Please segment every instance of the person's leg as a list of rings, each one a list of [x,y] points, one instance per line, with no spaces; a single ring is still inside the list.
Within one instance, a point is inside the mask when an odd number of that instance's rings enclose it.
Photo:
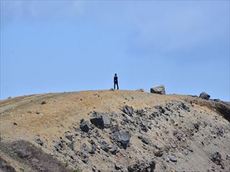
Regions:
[[[119,86],[117,82],[117,88],[119,91]]]
[[[115,89],[116,84],[114,82],[114,91]]]

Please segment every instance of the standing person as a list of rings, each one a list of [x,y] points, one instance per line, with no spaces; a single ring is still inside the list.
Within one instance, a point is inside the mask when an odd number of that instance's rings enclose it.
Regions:
[[[114,79],[114,90],[115,90],[117,86],[117,90],[119,90],[118,79],[118,77],[116,73],[115,72]]]

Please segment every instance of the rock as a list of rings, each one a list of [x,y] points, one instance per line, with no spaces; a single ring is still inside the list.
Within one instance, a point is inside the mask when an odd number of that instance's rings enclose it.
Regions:
[[[166,110],[161,106],[155,106],[155,110],[156,108],[160,114],[164,114]]]
[[[67,145],[70,149],[74,151],[74,142],[73,141],[67,144]]]
[[[112,153],[110,154],[116,155],[117,152],[119,152],[118,147],[115,145],[114,144],[110,150],[108,150]]]
[[[90,126],[89,122],[84,120],[83,118],[80,123],[80,129],[84,132],[89,132],[90,128]]]
[[[12,167],[10,163],[0,157],[0,171],[5,172],[16,172],[16,170]]]
[[[40,138],[36,138],[35,141],[38,145],[43,146],[44,143],[43,142]]]
[[[218,165],[222,165],[222,158],[220,153],[218,152],[216,152],[210,155],[212,156],[210,157],[211,161]]]
[[[56,142],[54,146],[55,150],[59,152],[63,150],[64,146],[62,140],[57,142]]]
[[[200,93],[199,97],[203,99],[209,100],[210,99],[210,95],[205,92],[201,92],[203,93]]]
[[[193,124],[195,129],[196,129],[197,132],[199,129],[200,123],[196,122],[198,123],[195,123]]]
[[[137,161],[135,164],[128,166],[128,172],[154,172],[155,168],[155,162],[153,161],[146,161],[148,162],[144,161]]]
[[[148,130],[148,126],[147,122],[145,122],[141,121],[140,125],[140,129],[145,132],[149,131]]]
[[[123,107],[122,111],[126,114],[130,116],[133,116],[134,111],[133,107],[129,106],[128,107],[127,105]]]
[[[67,134],[65,137],[70,141],[72,142],[74,138],[75,137],[71,134]]]
[[[154,154],[156,157],[160,157],[163,156],[163,150],[158,150],[154,152]]]
[[[175,162],[177,162],[177,157],[174,155],[169,155],[168,157],[170,161]]]
[[[131,136],[129,132],[127,131],[117,131],[113,133],[112,138],[114,140],[118,143],[119,143],[122,148],[126,149],[128,147],[130,140]]]
[[[41,104],[42,105],[46,104],[46,101],[42,101]]]
[[[18,125],[15,121],[13,124],[13,125],[17,126]]]
[[[217,136],[223,137],[224,135],[224,128],[220,127],[217,127],[216,129],[217,131],[216,132]]]
[[[91,149],[89,151],[90,154],[95,154],[96,152],[97,147],[95,143],[94,142],[91,146]]]
[[[115,170],[122,170],[122,166],[117,164],[114,165]]]
[[[109,128],[111,125],[111,121],[109,117],[104,115],[102,115],[103,125],[104,123],[104,128]]]
[[[139,139],[145,144],[150,144],[150,140],[147,138],[143,136],[138,136]]]
[[[100,144],[101,149],[105,151],[106,152],[110,151],[109,150],[109,145],[106,141],[102,141]]]
[[[88,163],[89,159],[88,152],[89,154],[89,149],[87,145],[84,143],[83,143],[80,148],[80,153],[79,154],[82,161],[82,162],[87,163]]]
[[[230,154],[227,154],[226,156],[226,160],[230,160]]]
[[[137,111],[136,109],[136,114],[140,116],[141,116],[145,115],[145,111],[142,109],[138,109]]]
[[[179,108],[186,111],[190,112],[190,108],[187,106],[182,102],[178,105],[178,109]]]
[[[165,89],[166,88],[162,85],[156,87],[154,87],[150,89],[151,94],[152,93],[164,95],[166,94]]]
[[[173,136],[174,136],[180,141],[185,139],[185,137],[183,133],[176,130],[174,131],[173,132]]]
[[[18,156],[23,159],[26,158],[28,158],[32,156],[32,153],[27,149],[23,147],[20,148],[16,150],[15,151]]]
[[[109,117],[103,114],[104,115],[99,115],[97,114],[96,116],[90,119],[90,122],[96,126],[97,127],[101,129],[108,128],[111,126],[111,121]]]

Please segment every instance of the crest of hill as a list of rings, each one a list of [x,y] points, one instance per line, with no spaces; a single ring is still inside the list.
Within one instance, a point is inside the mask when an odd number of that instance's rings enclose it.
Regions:
[[[90,91],[42,94],[18,97],[6,100],[0,101],[0,123],[1,143],[0,157],[13,168],[17,169],[21,168],[39,171],[39,162],[43,162],[42,168],[48,171],[53,168],[65,169],[80,169],[84,171],[95,171],[99,170],[103,171],[117,171],[142,170],[146,168],[158,171],[171,170],[194,170],[215,168],[217,170],[227,170],[230,168],[227,157],[230,152],[230,147],[224,145],[230,145],[230,130],[229,126],[230,116],[230,105],[221,101],[205,100],[197,97],[178,95],[163,95],[148,93],[141,91],[129,91],[121,90],[117,91],[105,90],[103,91]],[[89,124],[94,114],[98,114],[107,115],[110,124],[108,128],[103,129],[97,128],[95,123]],[[113,134],[115,130],[128,132],[127,148],[124,149],[114,138]],[[213,163],[211,158],[217,151],[222,155],[221,163]],[[22,149],[31,152],[36,152],[36,155],[24,156],[20,157],[17,151]],[[88,148],[95,143],[97,151],[91,154]],[[87,132],[81,130],[82,121],[86,121]],[[213,140],[212,136],[217,131],[221,131],[217,136],[219,141]],[[39,159],[50,159],[50,154],[55,158],[50,160],[50,164]],[[111,150],[116,147],[118,152],[112,152]],[[214,143],[206,142],[207,139],[211,139]],[[38,163],[33,161],[30,159],[38,159]],[[192,161],[187,161],[192,158],[196,158]],[[191,153],[184,153],[185,150]],[[211,152],[214,148],[216,152]],[[105,157],[109,160],[104,161]],[[197,165],[198,161],[202,162]],[[224,134],[220,134],[223,130]]]

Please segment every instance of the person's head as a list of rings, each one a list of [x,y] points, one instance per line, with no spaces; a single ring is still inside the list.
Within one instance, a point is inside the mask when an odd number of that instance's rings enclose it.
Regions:
[[[115,76],[117,76],[117,73],[115,73]]]

